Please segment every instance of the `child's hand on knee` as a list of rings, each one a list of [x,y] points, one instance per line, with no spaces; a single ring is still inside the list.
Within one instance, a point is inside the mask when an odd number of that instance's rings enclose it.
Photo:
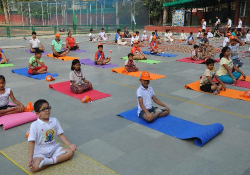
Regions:
[[[28,165],[30,169],[34,169],[34,165],[33,158],[29,158],[28,163]]]
[[[71,144],[69,147],[72,151],[76,151],[77,150],[77,146],[75,144]]]

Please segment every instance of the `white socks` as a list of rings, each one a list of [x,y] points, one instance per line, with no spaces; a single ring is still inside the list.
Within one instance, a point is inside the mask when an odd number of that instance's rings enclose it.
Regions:
[[[45,158],[40,162],[39,167],[40,168],[45,165],[49,165],[57,163],[57,158],[55,157],[51,157],[53,158]]]

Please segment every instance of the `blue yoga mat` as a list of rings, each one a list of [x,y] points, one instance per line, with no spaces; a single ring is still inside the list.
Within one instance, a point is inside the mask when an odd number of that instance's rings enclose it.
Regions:
[[[34,79],[43,80],[44,80],[47,75],[52,75],[50,76],[55,77],[59,75],[55,73],[55,74],[50,73],[42,74],[32,75],[28,74],[28,68],[21,68],[19,69],[13,69],[12,72],[23,76],[29,77]]]
[[[153,55],[157,56],[170,57],[175,57],[179,55],[167,54],[163,53],[155,54],[150,53],[152,52],[147,51],[143,51],[141,52],[147,55]]]
[[[163,133],[179,139],[195,139],[194,141],[195,145],[199,146],[201,147],[212,139],[224,130],[224,128],[222,124],[217,123],[209,125],[202,125],[191,122],[174,116],[170,115],[156,119],[153,123],[149,123],[142,119],[137,116],[137,108],[132,109],[119,114],[117,115],[126,119],[145,126]]]

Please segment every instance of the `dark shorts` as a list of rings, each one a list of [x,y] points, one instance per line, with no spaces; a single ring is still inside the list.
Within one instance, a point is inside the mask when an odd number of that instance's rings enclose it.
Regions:
[[[200,90],[204,91],[205,92],[211,92],[215,91],[211,89],[212,84],[208,84],[200,86]],[[218,86],[219,86],[219,83],[214,83]]]
[[[31,48],[35,50],[35,52],[33,53],[40,51],[38,52],[43,52],[45,51],[38,49],[40,48]]]
[[[60,51],[62,52],[58,52],[56,53],[61,54],[65,51]],[[56,57],[58,56],[56,56],[53,52],[53,56]]]
[[[70,50],[77,50],[78,48],[76,45],[75,46],[70,48]]]
[[[16,107],[12,105],[8,105],[0,107],[0,110],[2,110],[6,109],[10,107]]]
[[[151,112],[155,113],[155,111],[156,107],[152,107],[151,109],[147,109],[151,114]],[[143,117],[145,113],[143,110],[142,110],[139,115],[140,118],[144,118]]]
[[[237,31],[241,32],[241,28],[237,28]]]

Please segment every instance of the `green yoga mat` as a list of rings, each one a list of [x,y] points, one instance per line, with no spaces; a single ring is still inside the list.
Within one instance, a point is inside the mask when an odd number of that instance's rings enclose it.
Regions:
[[[154,60],[148,59],[146,60],[135,60],[133,61],[139,62],[151,64],[155,64],[163,62],[161,61]],[[120,58],[123,59],[127,60],[129,58],[127,56],[125,57]]]
[[[16,66],[14,64],[0,64],[0,67],[9,67]]]

